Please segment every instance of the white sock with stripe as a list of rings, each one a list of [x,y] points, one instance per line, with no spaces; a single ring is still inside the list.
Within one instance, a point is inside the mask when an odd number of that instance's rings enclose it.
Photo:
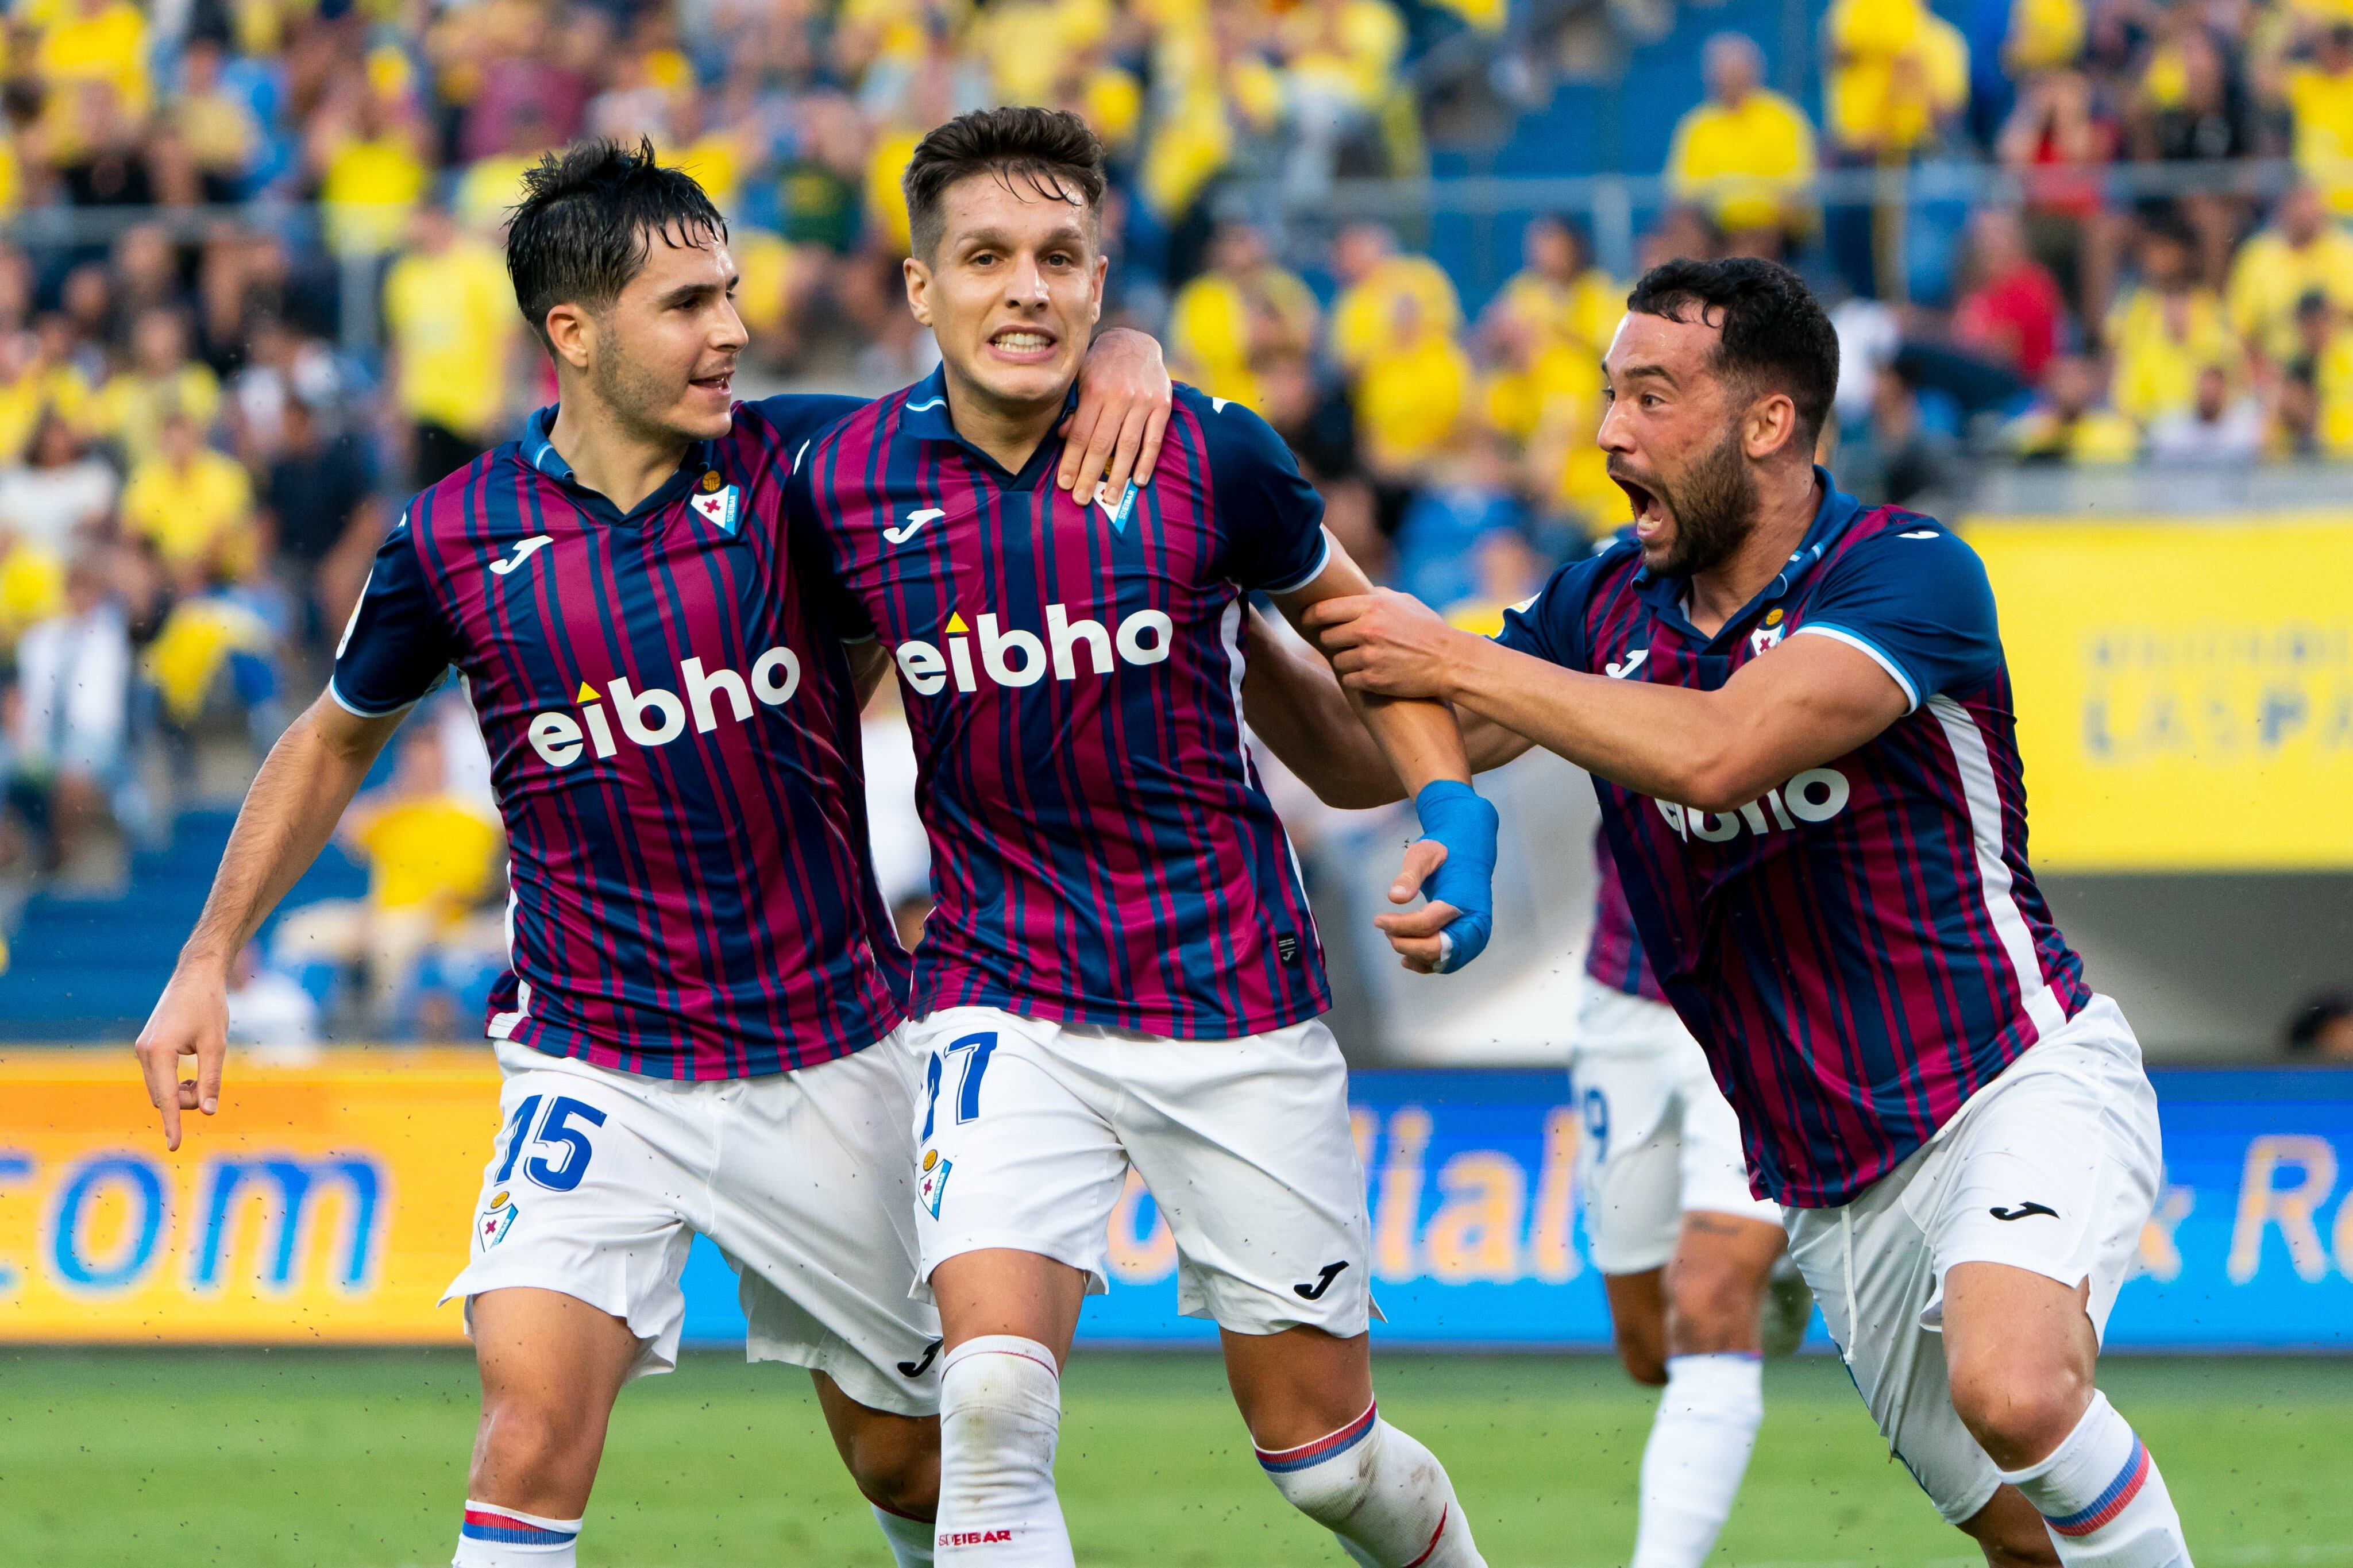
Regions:
[[[1644,1452],[1640,1473],[1640,1517],[1632,1568],[1700,1568],[1728,1517],[1747,1466],[1763,1414],[1760,1358],[1751,1353],[1683,1354],[1667,1359],[1668,1380]]]
[[[2077,1568],[2191,1568],[2180,1521],[2162,1479],[2140,1437],[2095,1389],[2089,1407],[2072,1433],[2049,1458],[2022,1470],[2001,1473],[2044,1517],[2062,1563]]]
[[[577,1538],[584,1521],[548,1519],[506,1506],[469,1500],[465,1503],[459,1544],[451,1568],[575,1568]]]
[[[1351,1560],[1368,1568],[1484,1568],[1443,1466],[1420,1443],[1378,1418],[1377,1406],[1370,1406],[1356,1421],[1312,1442],[1280,1451],[1256,1450],[1259,1461],[1285,1500],[1334,1533]]]
[[[987,1564],[990,1568],[1071,1568],[1072,1549],[1054,1487],[1053,1464],[1059,1431],[1059,1372],[1050,1349],[1023,1336],[997,1335],[970,1339],[947,1353],[942,1363],[942,1473],[934,1550],[939,1564]]]
[[[895,1568],[934,1568],[935,1523],[898,1513],[870,1503],[872,1513],[892,1553]]]

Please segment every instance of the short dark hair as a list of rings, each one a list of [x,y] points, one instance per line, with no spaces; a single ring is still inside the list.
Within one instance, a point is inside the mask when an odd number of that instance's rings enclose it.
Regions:
[[[519,306],[544,347],[553,348],[544,325],[550,309],[569,301],[595,312],[607,308],[644,266],[656,235],[676,247],[728,237],[726,222],[699,184],[683,171],[661,165],[649,138],[632,148],[597,138],[549,153],[523,175],[524,199],[513,208],[505,258]]]
[[[1066,110],[1024,106],[969,111],[933,130],[920,142],[902,179],[914,254],[927,258],[934,254],[944,226],[941,205],[947,189],[971,174],[987,174],[1010,189],[1018,179],[1043,199],[1082,202],[1090,219],[1097,218],[1106,184],[1103,148],[1099,139],[1078,115]]]
[[[1652,268],[1641,277],[1627,300],[1628,310],[1681,322],[1694,319],[1720,326],[1721,335],[1712,365],[1719,374],[1786,394],[1792,399],[1809,448],[1826,420],[1840,377],[1840,346],[1836,332],[1821,306],[1794,272],[1775,262],[1750,257],[1713,260],[1674,259]]]

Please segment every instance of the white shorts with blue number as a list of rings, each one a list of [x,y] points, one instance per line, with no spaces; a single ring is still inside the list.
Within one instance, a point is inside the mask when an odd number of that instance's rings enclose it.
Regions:
[[[936,1413],[938,1321],[928,1304],[911,1299],[915,1260],[908,1122],[916,1102],[903,1029],[861,1051],[807,1069],[744,1079],[685,1083],[627,1074],[497,1041],[494,1046],[504,1077],[498,1125],[473,1217],[470,1260],[442,1299],[466,1298],[470,1332],[472,1297],[502,1288],[534,1287],[570,1295],[626,1321],[641,1344],[632,1376],[671,1370],[685,1313],[680,1281],[694,1233],[711,1237],[737,1273],[751,1360],[777,1360],[825,1372],[857,1403],[903,1415]]]
[[[914,1129],[921,1291],[940,1262],[972,1250],[1009,1247],[1054,1258],[1085,1273],[1090,1295],[1106,1289],[1107,1224],[1133,1166],[1153,1196],[1177,1245],[1179,1310],[1240,1333],[1264,1334],[1306,1324],[1345,1338],[1364,1332],[1374,1309],[1369,1289],[1370,1241],[1364,1176],[1351,1130],[1345,1064],[1329,1029],[1317,1020],[1231,1040],[1179,1040],[1033,1019],[988,1007],[944,1008],[905,1028],[919,1081]]]
[[[1570,1056],[1571,1089],[1580,1115],[1577,1172],[1591,1259],[1604,1275],[1640,1273],[1663,1267],[1673,1255],[1685,1212],[1719,1213],[1779,1226],[1780,1206],[1751,1194],[1736,1116],[1714,1080],[1703,1050],[1671,1006],[1588,980]]]

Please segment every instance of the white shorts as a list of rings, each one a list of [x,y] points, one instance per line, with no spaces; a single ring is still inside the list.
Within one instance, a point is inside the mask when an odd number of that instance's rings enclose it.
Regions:
[[[1569,1058],[1572,1098],[1581,1118],[1577,1165],[1591,1260],[1603,1274],[1624,1275],[1662,1268],[1673,1255],[1685,1212],[1707,1212],[1780,1225],[1780,1206],[1752,1195],[1736,1114],[1713,1079],[1703,1050],[1671,1006],[1588,981]]]
[[[1316,1020],[1233,1040],[1177,1040],[1036,1020],[986,1007],[955,1007],[932,1014],[906,1028],[925,1089],[917,1106],[919,1278],[926,1283],[942,1260],[979,1248],[1015,1248],[1051,1258],[1086,1273],[1090,1295],[1106,1289],[1108,1221],[1132,1163],[1166,1218],[1177,1246],[1179,1310],[1240,1333],[1265,1334],[1304,1324],[1346,1338],[1365,1331],[1372,1309],[1366,1190],[1350,1125],[1345,1064],[1328,1028]]]
[[[1843,1206],[1786,1210],[1792,1256],[1822,1308],[1827,1327],[1884,1436],[1949,1523],[1961,1524],[1984,1507],[2000,1483],[1997,1468],[1963,1426],[1952,1404],[1941,1337],[1943,1278],[1957,1263],[1997,1262],[2043,1275],[2071,1287],[2089,1281],[2089,1318],[2102,1333],[2151,1212],[2163,1169],[2157,1103],[2136,1038],[2114,1001],[2096,994],[2084,1009],[1978,1090],[1929,1143]]]
[[[685,1305],[680,1281],[695,1232],[712,1238],[737,1272],[751,1361],[777,1360],[825,1372],[858,1404],[911,1416],[937,1413],[939,1324],[930,1306],[910,1300],[915,1261],[906,1130],[915,1097],[905,1046],[897,1034],[850,1056],[797,1072],[691,1083],[627,1074],[497,1041],[494,1047],[504,1073],[500,1121],[473,1220],[471,1258],[442,1300],[470,1298],[500,1288],[535,1287],[571,1295],[625,1321],[642,1344],[631,1376],[669,1371],[675,1363]]]

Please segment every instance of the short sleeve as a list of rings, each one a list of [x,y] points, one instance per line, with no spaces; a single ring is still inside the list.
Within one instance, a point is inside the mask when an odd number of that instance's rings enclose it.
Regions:
[[[1606,542],[1593,553],[1558,567],[1537,595],[1505,610],[1503,627],[1493,639],[1503,647],[1567,668],[1582,670],[1586,668],[1585,617],[1594,586],[1614,550],[1611,542]]]
[[[1301,474],[1288,447],[1262,418],[1237,402],[1212,399],[1187,389],[1180,395],[1192,404],[1200,422],[1217,515],[1228,542],[1230,575],[1245,588],[1279,595],[1303,588],[1321,574],[1329,562],[1330,545],[1323,528],[1324,499]]]
[[[834,423],[866,406],[867,399],[828,394],[779,394],[749,405],[774,431],[788,457],[797,457],[804,446]]]
[[[797,454],[785,490],[785,515],[788,555],[799,595],[839,640],[850,644],[872,641],[877,630],[864,605],[844,584],[838,570],[833,532],[818,503],[813,479],[814,454]]]
[[[1971,547],[1941,526],[1922,519],[1913,527],[1892,526],[1831,562],[1824,579],[1808,596],[1797,633],[1831,637],[1858,649],[1875,660],[1902,689],[1912,710],[1933,696],[1975,683],[1994,672],[2001,658],[1994,596],[1982,563]]]
[[[436,607],[408,519],[405,514],[378,549],[366,583],[338,645],[328,690],[337,703],[360,718],[384,717],[414,704],[433,689],[450,664],[455,653]]]

